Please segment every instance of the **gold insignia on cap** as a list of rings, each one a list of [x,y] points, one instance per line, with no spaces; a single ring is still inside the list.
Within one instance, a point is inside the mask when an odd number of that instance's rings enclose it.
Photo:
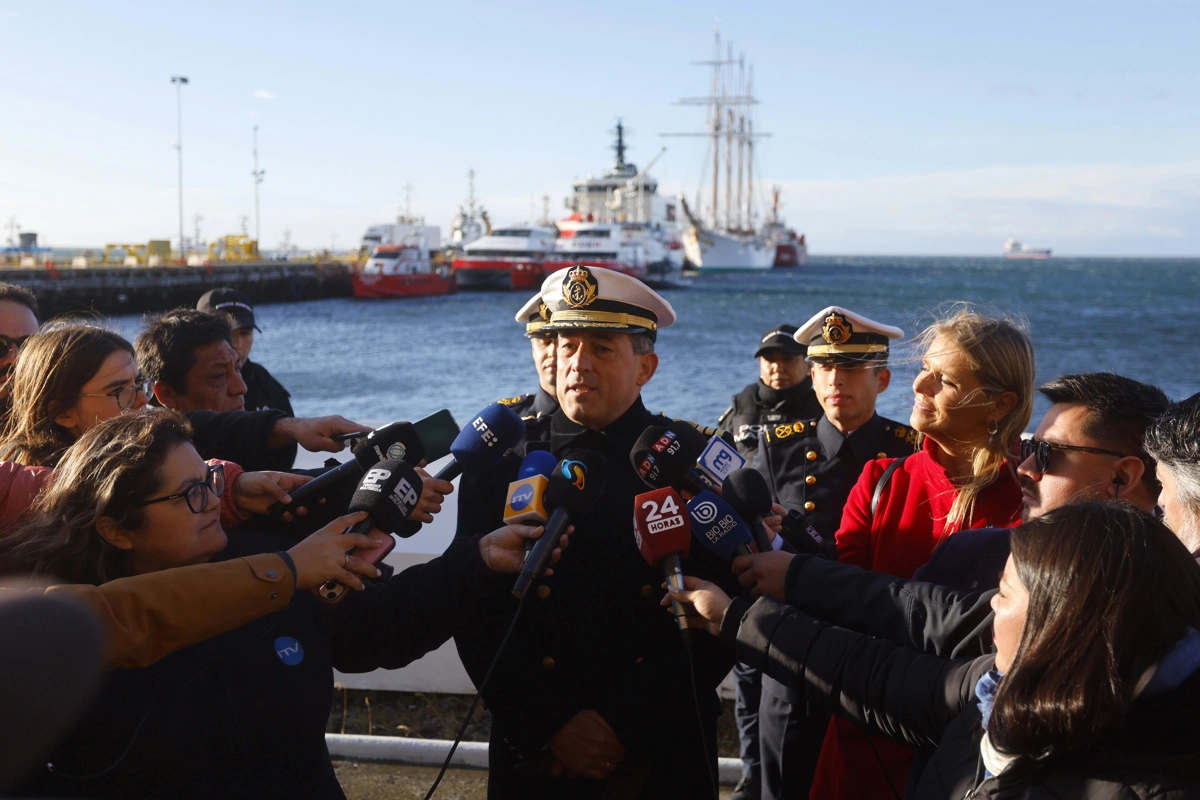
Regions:
[[[567,275],[562,287],[563,300],[574,309],[588,306],[595,300],[598,292],[598,285],[595,279],[587,268],[580,265],[570,270]]]
[[[542,320],[548,323],[551,319],[552,314],[550,310],[544,302],[539,304],[538,313]]]
[[[853,330],[850,324],[842,314],[833,311],[825,320],[825,323],[822,329],[822,335],[826,342],[830,344],[840,344],[845,342],[853,335]]]

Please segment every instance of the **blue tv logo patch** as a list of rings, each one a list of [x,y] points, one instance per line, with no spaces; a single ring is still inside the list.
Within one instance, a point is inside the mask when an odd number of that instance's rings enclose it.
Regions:
[[[273,644],[276,654],[283,663],[289,666],[295,666],[300,664],[304,658],[304,651],[300,642],[293,637],[283,636],[275,639]]]
[[[534,494],[532,486],[522,486],[513,493],[512,500],[512,508],[516,511],[520,511],[527,507],[532,499]]]

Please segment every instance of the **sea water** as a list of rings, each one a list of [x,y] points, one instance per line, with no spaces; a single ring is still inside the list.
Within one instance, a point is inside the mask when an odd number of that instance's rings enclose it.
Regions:
[[[879,321],[901,327],[909,340],[951,302],[966,301],[1025,322],[1035,345],[1038,383],[1071,372],[1108,371],[1158,385],[1175,400],[1200,391],[1200,259],[1073,258],[1027,261],[962,257],[814,257],[806,267],[757,273],[698,275],[691,289],[664,292],[679,321],[658,334],[659,369],[642,394],[649,409],[713,425],[736,392],[758,378],[754,354],[761,334],[780,322],[799,325],[828,305],[841,305]],[[444,407],[462,424],[490,402],[536,390],[537,380],[523,326],[513,316],[528,297],[523,293],[461,293],[444,297],[359,301],[346,298],[256,307],[259,328],[251,358],[267,367],[291,391],[294,410],[303,417],[337,413],[355,420],[413,420]],[[911,382],[919,367],[919,353],[901,343],[893,347],[891,387],[877,401],[880,413],[904,423],[912,406]],[[141,323],[139,316],[116,317],[117,330],[132,339]],[[1049,403],[1038,395],[1031,430]]]

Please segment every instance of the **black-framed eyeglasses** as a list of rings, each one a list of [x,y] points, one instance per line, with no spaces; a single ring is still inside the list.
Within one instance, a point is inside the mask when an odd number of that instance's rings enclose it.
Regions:
[[[139,375],[133,384],[120,387],[107,393],[79,393],[77,397],[112,397],[116,402],[120,410],[124,411],[132,408],[136,401],[139,392],[144,393],[149,399],[153,382]]]
[[[14,349],[19,350],[31,335],[16,337],[9,337],[0,333],[0,357],[5,357]]]
[[[193,483],[180,492],[165,496],[143,501],[143,506],[180,498],[184,498],[190,511],[196,514],[200,514],[207,508],[210,490],[215,497],[221,497],[225,488],[225,481],[223,464],[209,465],[204,479]]]
[[[1073,451],[1107,455],[1126,458],[1126,454],[1101,448],[1061,444],[1030,438],[1021,441],[1021,457],[1023,462],[1033,455],[1035,459],[1034,464],[1038,472],[1045,473],[1050,470],[1052,450]]]

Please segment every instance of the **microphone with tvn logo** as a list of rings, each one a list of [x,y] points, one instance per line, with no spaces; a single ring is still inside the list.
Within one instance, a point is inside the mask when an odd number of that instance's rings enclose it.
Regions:
[[[533,580],[545,570],[561,537],[572,520],[590,512],[600,498],[605,485],[606,459],[599,453],[590,450],[577,449],[567,451],[550,474],[544,494],[545,505],[551,512],[543,533],[537,540],[526,558],[513,590],[513,595],[522,600]]]
[[[393,422],[367,434],[352,450],[353,458],[326,472],[290,492],[293,501],[287,505],[276,503],[271,506],[270,513],[279,514],[323,497],[334,487],[343,482],[360,478],[366,470],[385,459],[401,459],[414,466],[420,463],[425,457],[425,448],[413,425],[408,422]]]
[[[684,503],[678,492],[671,488],[663,488],[637,495],[634,500],[634,535],[641,554],[650,566],[662,566],[664,577],[669,585],[680,590],[684,588],[681,558],[686,558],[689,552],[692,534]],[[690,649],[690,632],[683,607],[672,598],[671,607],[686,648]]]
[[[389,534],[409,530],[404,536],[411,535],[416,529],[406,527],[406,519],[418,504],[423,488],[423,482],[412,466],[400,460],[388,459],[380,462],[365,473],[353,496],[347,512],[368,511],[368,518],[350,527],[348,533],[367,533],[373,528],[378,528]],[[355,548],[350,554],[377,565],[396,545],[390,534],[384,544],[373,548]],[[340,602],[347,588],[332,580],[315,589],[317,595],[324,601],[331,604]]]
[[[688,502],[687,507],[692,524],[692,532],[695,539],[724,561],[731,561],[734,557],[752,554],[749,545],[753,540],[749,527],[724,499],[710,491],[704,491]]]
[[[759,552],[769,552],[774,548],[763,524],[763,518],[772,514],[772,503],[769,489],[761,473],[751,468],[734,469],[726,476],[722,485],[722,496],[736,512],[749,522],[752,535]]]
[[[509,451],[520,443],[525,433],[525,425],[519,416],[506,406],[496,403],[485,408],[466,426],[459,433],[449,448],[453,459],[435,475],[435,479],[451,481],[465,471],[473,474],[483,472],[499,463]]]

